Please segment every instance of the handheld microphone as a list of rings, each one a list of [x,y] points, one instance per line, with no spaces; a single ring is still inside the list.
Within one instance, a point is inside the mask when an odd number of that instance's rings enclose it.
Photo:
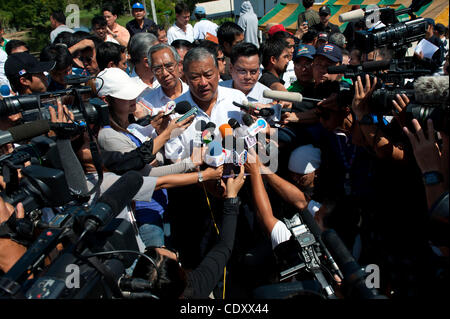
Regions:
[[[219,126],[219,130],[221,134],[222,138],[224,138],[229,135],[233,135],[233,130],[229,124],[227,123],[226,123]]]
[[[234,118],[230,118],[228,122],[228,123],[233,130],[235,130],[235,129],[240,127],[240,126],[239,122],[235,119]]]
[[[192,115],[196,114],[198,112],[198,108],[196,106],[192,107],[190,103],[187,101],[182,101],[178,103],[177,103],[175,108],[175,112],[179,114],[184,114],[176,121],[178,122],[182,121],[191,116]]]
[[[258,118],[256,122],[251,125],[248,130],[250,136],[256,136],[258,133],[266,128],[267,128],[268,124],[263,118]]]
[[[205,129],[206,125],[206,123],[204,120],[200,120],[195,123],[195,130],[196,130],[194,138],[194,145],[199,146],[202,144],[202,133]]]
[[[213,141],[208,144],[208,147],[205,156],[205,163],[210,166],[214,167],[218,167],[224,164],[225,162],[225,153],[223,150],[222,146],[219,142],[215,141]]]
[[[88,231],[95,231],[100,227],[105,226],[123,210],[127,204],[131,202],[133,198],[139,191],[143,184],[143,179],[142,175],[135,171],[128,171],[117,180],[99,199],[95,205],[91,210],[84,223],[85,229]]]

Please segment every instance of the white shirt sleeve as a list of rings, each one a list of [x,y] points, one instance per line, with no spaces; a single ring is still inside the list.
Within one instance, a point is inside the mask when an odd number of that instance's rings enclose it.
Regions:
[[[282,221],[278,221],[272,230],[271,235],[272,249],[274,249],[277,245],[290,239],[291,235],[291,233],[284,223]]]
[[[168,44],[171,45],[171,43],[175,40],[176,40],[175,38],[174,31],[173,27],[170,27],[167,32]]]

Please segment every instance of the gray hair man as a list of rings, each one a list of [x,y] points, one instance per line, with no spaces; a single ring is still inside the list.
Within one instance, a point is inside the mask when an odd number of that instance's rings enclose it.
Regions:
[[[159,87],[160,85],[154,76],[148,64],[148,59],[147,55],[150,48],[158,43],[157,37],[150,33],[138,33],[131,38],[128,45],[128,52],[130,56],[130,61],[133,66],[133,70],[131,76],[134,77],[138,76],[149,88],[153,89]]]

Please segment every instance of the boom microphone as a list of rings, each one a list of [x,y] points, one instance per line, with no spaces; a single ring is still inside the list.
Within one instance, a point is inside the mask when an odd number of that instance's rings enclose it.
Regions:
[[[143,184],[143,179],[142,175],[135,171],[128,171],[123,175],[101,196],[96,204],[91,210],[84,224],[86,231],[96,231],[99,227],[107,225],[110,221],[118,215],[139,191]]]
[[[359,297],[365,299],[384,299],[385,297],[378,294],[375,289],[370,289],[366,286],[365,279],[365,273],[355,260],[337,234],[332,228],[323,232],[321,237],[327,247],[335,258],[338,266],[342,270],[345,282],[352,288],[354,288],[357,293],[356,297]]]
[[[353,11],[343,13],[339,15],[339,22],[343,23],[348,22],[358,21],[365,18],[365,11],[361,9],[356,9],[358,10],[351,10]]]
[[[14,143],[33,138],[33,137],[47,133],[50,129],[49,122],[46,120],[37,120],[35,121],[16,126],[11,128],[6,131],[1,131],[0,136],[0,146],[8,143]]]
[[[274,100],[281,100],[291,102],[297,102],[299,103],[303,101],[303,100],[308,101],[316,102],[320,102],[322,100],[316,99],[303,97],[301,93],[295,92],[280,91],[270,90],[264,90],[263,93],[263,97],[268,98],[270,98]]]
[[[449,76],[422,76],[417,79],[414,83],[414,95],[416,103],[431,104],[448,104],[449,100]]]

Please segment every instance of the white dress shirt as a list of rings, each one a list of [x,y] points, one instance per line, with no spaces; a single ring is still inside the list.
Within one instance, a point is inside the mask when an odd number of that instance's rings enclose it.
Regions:
[[[213,22],[206,19],[202,19],[195,24],[193,29],[194,33],[194,40],[200,40],[205,39],[206,33],[209,33],[215,36],[217,36],[217,31],[218,25]]]
[[[175,24],[171,26],[167,32],[168,43],[169,45],[175,40],[182,39],[192,42],[190,43],[194,42],[194,34],[192,25],[188,23],[186,27],[186,32],[184,31]]]
[[[221,125],[227,123],[230,118],[234,118],[242,125],[242,114],[240,108],[234,106],[232,102],[235,101],[240,103],[245,96],[241,91],[229,88],[218,86],[218,94],[216,103],[211,112],[211,116],[209,116],[202,110],[197,105],[192,98],[190,91],[187,92],[176,99],[175,102],[186,101],[190,103],[192,107],[196,105],[199,109],[192,124],[179,136],[171,139],[165,144],[165,152],[166,158],[176,161],[178,159],[183,159],[192,155],[193,143],[196,133],[196,122],[203,120],[207,123],[212,122],[216,124],[214,135],[215,135],[216,141],[221,142],[221,138],[219,128]],[[176,117],[180,116],[178,113]]]
[[[257,102],[265,104],[268,104],[274,102],[272,101],[274,100],[263,97],[263,94],[264,90],[270,90],[268,87],[258,81],[257,81],[253,88],[250,91],[246,96],[247,100],[250,102]],[[224,87],[233,88],[232,83],[233,85],[233,80],[229,80],[221,82],[220,81],[219,85]],[[236,101],[236,102],[241,103],[240,101]]]
[[[144,107],[148,109],[150,115],[156,115],[159,111],[163,110],[163,106],[164,106],[170,101],[172,101],[164,92],[161,86],[153,90],[146,90],[138,97],[137,102],[140,102]],[[178,80],[182,83],[182,94],[186,93],[189,89],[189,86],[182,81]]]

